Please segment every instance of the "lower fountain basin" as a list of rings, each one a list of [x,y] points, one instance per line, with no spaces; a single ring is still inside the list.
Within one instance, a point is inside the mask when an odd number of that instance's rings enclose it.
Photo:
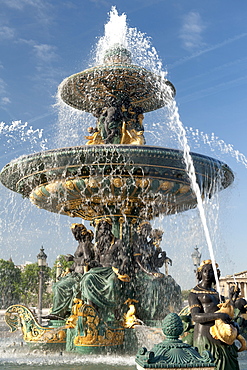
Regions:
[[[91,220],[102,215],[132,216],[151,219],[161,214],[172,214],[193,208],[197,205],[196,197],[192,190],[183,159],[183,152],[179,150],[150,146],[114,145],[85,145],[81,146],[51,150],[24,156],[12,161],[3,168],[0,174],[0,180],[4,186],[29,198],[31,202],[40,208],[53,212],[80,217],[87,220]],[[225,163],[203,155],[191,153],[195,169],[197,182],[203,197],[210,196],[217,191],[227,187],[234,181],[234,176],[231,170]]]

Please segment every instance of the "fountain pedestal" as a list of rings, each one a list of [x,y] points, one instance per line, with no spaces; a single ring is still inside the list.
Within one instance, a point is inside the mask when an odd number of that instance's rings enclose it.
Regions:
[[[204,356],[200,356],[196,348],[182,342],[179,338],[183,331],[183,327],[182,322],[178,315],[174,313],[169,313],[166,317],[163,324],[163,331],[166,337],[164,341],[156,345],[149,351],[144,347],[138,351],[136,358],[137,370],[148,369],[152,370],[159,369],[173,369],[180,370],[184,369],[199,370],[197,369],[206,370],[214,370],[215,366],[212,358],[209,352],[205,351]]]

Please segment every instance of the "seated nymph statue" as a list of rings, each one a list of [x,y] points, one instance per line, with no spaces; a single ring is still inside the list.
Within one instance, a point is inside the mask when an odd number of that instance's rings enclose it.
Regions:
[[[232,329],[234,329],[235,325],[228,313],[220,311],[219,308],[220,301],[224,297],[220,297],[218,292],[213,287],[216,282],[212,262],[210,259],[203,261],[197,271],[197,277],[199,282],[191,291],[189,295],[189,303],[192,319],[195,324],[193,340],[193,346],[197,347],[201,355],[204,350],[210,351],[214,359],[217,370],[239,370],[238,359],[238,349],[234,342],[231,344],[226,343],[227,339],[223,340],[223,338],[219,339],[216,335],[212,335],[214,326],[218,319],[224,325],[232,325]],[[220,274],[217,263],[216,265],[218,277]]]

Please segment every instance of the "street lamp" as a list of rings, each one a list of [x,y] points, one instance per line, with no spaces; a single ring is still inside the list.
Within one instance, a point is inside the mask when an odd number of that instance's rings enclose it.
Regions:
[[[194,272],[196,273],[198,267],[200,266],[201,254],[199,251],[197,245],[194,249],[194,251],[191,255],[193,262],[193,266],[194,264],[195,268]]]
[[[43,283],[43,266],[47,266],[46,260],[47,256],[44,252],[44,250],[43,245],[40,250],[40,252],[37,256],[38,265],[40,269],[39,270],[39,285],[38,304],[38,321],[41,326],[42,323],[42,297],[43,291],[42,287]]]
[[[63,270],[62,265],[60,259],[60,254],[57,258],[56,269],[56,281],[58,281],[61,275]]]

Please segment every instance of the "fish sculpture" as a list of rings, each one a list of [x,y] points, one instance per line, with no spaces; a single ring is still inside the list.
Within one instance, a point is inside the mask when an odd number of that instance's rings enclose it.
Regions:
[[[238,334],[238,329],[231,323],[227,323],[220,319],[216,319],[218,320],[215,320],[215,324],[210,328],[210,333],[214,339],[220,340],[225,343],[229,345],[233,344],[236,339],[240,342],[241,346],[238,350],[238,352],[243,352],[241,351],[247,350],[247,345],[246,341],[242,335]],[[221,303],[217,306],[221,309],[215,312],[227,313],[233,320],[234,314],[234,308],[229,299],[224,302],[225,303]]]

